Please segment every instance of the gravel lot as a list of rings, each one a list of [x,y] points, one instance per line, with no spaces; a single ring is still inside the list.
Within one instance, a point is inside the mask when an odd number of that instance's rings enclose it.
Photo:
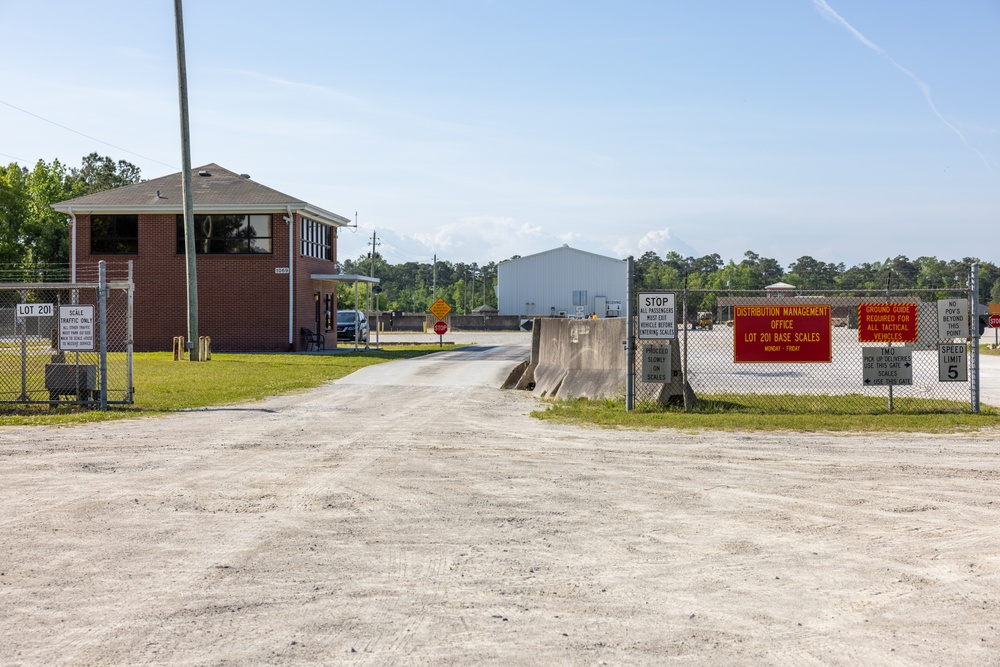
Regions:
[[[894,437],[606,431],[540,423],[527,415],[537,404],[529,395],[496,389],[522,350],[479,348],[373,367],[306,394],[155,419],[61,428],[0,428],[0,665],[413,665],[418,664],[999,665],[1000,658],[1000,435]]]

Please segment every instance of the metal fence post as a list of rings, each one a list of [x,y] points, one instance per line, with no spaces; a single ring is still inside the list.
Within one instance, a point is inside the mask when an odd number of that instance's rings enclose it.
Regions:
[[[886,287],[886,303],[891,305],[891,268],[890,268],[887,276]],[[888,411],[892,413],[894,408],[893,401],[893,391],[894,385],[889,383],[888,388]],[[891,341],[888,343],[889,347],[894,347]]]
[[[27,391],[27,318],[15,318],[15,331],[18,319],[21,321],[21,393],[19,400],[25,402],[30,400]],[[21,303],[26,303],[26,292],[21,292]]]
[[[971,356],[972,360],[972,375],[971,392],[972,412],[978,414],[980,411],[980,354],[979,345],[980,341],[979,330],[978,272],[978,263],[973,263],[970,270],[969,293],[969,301],[971,305],[970,321],[972,340]]]
[[[128,264],[127,312],[126,333],[127,338],[126,343],[126,369],[127,383],[125,400],[129,403],[134,402],[133,353],[133,334],[134,336],[133,324],[134,290],[133,261],[129,259]]]
[[[681,385],[683,398],[683,403],[685,412],[690,412],[688,385],[688,328],[687,324],[688,302],[687,274],[685,276],[683,295],[682,316],[683,342],[682,381]]]
[[[98,300],[99,322],[99,358],[101,382],[101,397],[100,401],[101,409],[106,411],[108,407],[107,392],[108,388],[107,377],[107,287],[106,262],[102,259],[99,263],[99,279]]]
[[[624,342],[626,349],[626,364],[627,368],[626,381],[626,412],[631,411],[634,406],[634,340],[633,307],[634,291],[633,287],[634,275],[634,258],[630,255],[626,260],[627,265],[626,306],[626,338]]]

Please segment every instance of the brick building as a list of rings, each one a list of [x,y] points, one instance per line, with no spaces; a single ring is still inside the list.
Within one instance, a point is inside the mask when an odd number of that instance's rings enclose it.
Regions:
[[[223,352],[306,350],[301,328],[322,329],[326,317],[317,318],[317,308],[336,310],[336,281],[347,277],[335,275],[337,230],[350,220],[252,181],[248,175],[231,172],[213,163],[193,169],[192,186],[196,233],[199,335],[211,337],[213,350]],[[135,285],[134,306],[134,351],[170,351],[173,337],[187,334],[186,265],[181,172],[167,176],[58,203],[52,207],[70,217],[72,266],[92,265],[105,259],[109,264],[132,260]]]

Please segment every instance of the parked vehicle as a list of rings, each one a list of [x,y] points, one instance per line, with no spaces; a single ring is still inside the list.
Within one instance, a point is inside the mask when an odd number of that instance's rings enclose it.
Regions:
[[[367,344],[369,340],[370,332],[367,318],[365,314],[355,310],[338,310],[336,316],[336,335],[337,341],[346,341],[350,342],[356,340]]]
[[[711,311],[698,311],[696,320],[693,321],[691,326],[692,330],[700,328],[705,329],[712,330],[713,326],[713,317]]]

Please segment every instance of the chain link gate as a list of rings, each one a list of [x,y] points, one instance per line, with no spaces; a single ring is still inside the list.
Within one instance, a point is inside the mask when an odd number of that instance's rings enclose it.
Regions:
[[[110,269],[115,275],[102,277],[102,265],[83,268],[77,282],[0,282],[0,403],[28,405],[84,405],[92,407],[133,403],[132,326],[133,287],[131,262]]]
[[[676,295],[676,337],[672,340],[641,340],[636,336],[632,367],[634,404],[641,408],[669,401],[688,406],[694,397],[723,409],[760,411],[769,413],[798,412],[865,414],[889,411],[928,413],[978,410],[977,356],[971,352],[977,337],[939,338],[939,301],[958,298],[973,304],[969,290],[813,291],[795,289],[793,294],[780,299],[766,290],[665,290],[660,293]],[[736,307],[786,306],[798,307],[815,305],[830,306],[829,358],[809,363],[737,362]],[[904,309],[916,313],[916,342],[859,342],[858,308],[862,304],[910,304]],[[913,352],[905,363],[912,363],[912,384],[866,385],[866,361],[865,348],[891,348]],[[666,398],[662,382],[643,382],[644,372],[649,373],[650,358],[663,364],[655,369],[668,368],[677,379],[684,379],[694,394],[685,397],[678,391]],[[961,352],[965,365],[950,369],[952,378],[940,369],[942,343],[945,351]],[[633,294],[633,330],[638,332],[641,317]],[[970,311],[964,314],[975,335],[976,320]]]

